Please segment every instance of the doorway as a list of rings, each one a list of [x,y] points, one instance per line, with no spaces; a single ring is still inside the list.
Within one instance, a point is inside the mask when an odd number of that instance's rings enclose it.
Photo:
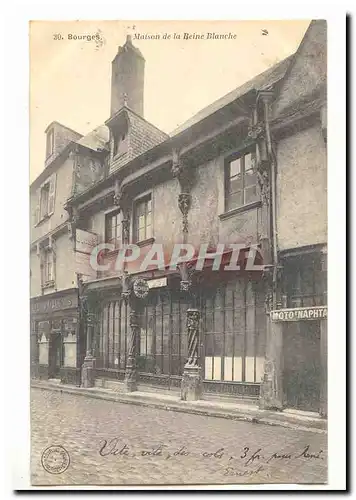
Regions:
[[[306,411],[319,411],[320,401],[320,378],[321,374],[320,351],[320,321],[299,321],[294,323],[285,323],[284,328],[284,357],[283,380],[285,398],[288,407]]]
[[[60,378],[60,370],[62,362],[62,338],[61,331],[52,331],[50,340],[49,353],[49,367],[48,378]]]

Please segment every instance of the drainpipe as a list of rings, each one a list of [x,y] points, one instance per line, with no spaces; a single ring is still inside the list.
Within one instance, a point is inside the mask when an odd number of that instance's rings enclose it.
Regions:
[[[277,164],[275,155],[273,150],[271,136],[270,125],[269,108],[274,94],[271,92],[260,93],[264,107],[264,111],[266,140],[268,156],[271,162],[271,177],[270,181],[271,191],[271,226],[272,248],[272,254],[273,274],[272,278],[273,284],[273,290],[272,305],[273,309],[277,309],[277,283],[278,263],[277,240],[276,202],[276,176]]]

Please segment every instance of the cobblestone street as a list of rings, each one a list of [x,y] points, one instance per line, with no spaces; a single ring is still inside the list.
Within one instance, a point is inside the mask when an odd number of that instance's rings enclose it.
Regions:
[[[148,408],[33,388],[31,392],[32,444],[31,461],[32,485],[77,485],[184,484],[269,483],[325,483],[327,479],[327,435],[283,428]],[[45,448],[58,444],[66,449],[70,457],[70,464],[64,472],[54,474],[46,471],[40,461]]]

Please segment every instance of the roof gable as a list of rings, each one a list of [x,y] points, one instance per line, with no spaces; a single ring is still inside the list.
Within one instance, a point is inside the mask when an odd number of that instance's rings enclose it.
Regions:
[[[315,95],[318,92],[326,91],[327,69],[327,24],[325,20],[317,20],[311,22],[299,46],[283,79],[280,83],[277,97],[274,104],[274,115],[277,117],[297,101],[304,100],[309,96]]]

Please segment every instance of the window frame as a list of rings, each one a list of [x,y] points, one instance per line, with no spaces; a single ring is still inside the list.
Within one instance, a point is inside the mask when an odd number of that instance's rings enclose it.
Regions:
[[[128,129],[123,129],[125,130],[120,129],[122,130],[114,130],[113,133],[113,152],[112,150],[113,159],[115,159],[127,153],[128,149]]]
[[[290,308],[303,307],[312,307],[324,305],[325,291],[323,288],[323,282],[321,256],[318,251],[303,252],[292,255],[284,255],[281,259],[284,268],[283,279],[283,293],[286,307]]]
[[[42,258],[42,287],[44,288],[54,286],[55,280],[55,268],[54,270],[55,262],[55,257],[52,249],[47,247],[43,249]],[[48,258],[49,254],[51,256],[50,261]],[[49,274],[49,264],[51,265]]]
[[[133,243],[139,243],[147,241],[153,239],[153,197],[151,191],[135,199],[133,205],[133,229],[132,233],[133,237]],[[144,214],[145,220],[144,231],[144,238],[139,238],[139,224],[138,207],[143,204],[145,204],[145,209]],[[149,225],[147,225],[147,215],[151,213],[151,221]],[[147,210],[147,206],[148,202],[151,202],[151,207],[150,211]],[[147,228],[151,227],[150,234],[147,233]]]
[[[48,131],[46,139],[46,158],[49,158],[54,152],[54,130],[52,127],[52,129]]]
[[[49,213],[49,209],[50,189],[50,182],[49,180],[43,184],[40,189],[40,220],[43,220],[44,218],[48,217]],[[44,192],[47,192],[46,213],[43,213],[43,194]]]
[[[122,211],[119,209],[108,212],[108,213],[105,214],[105,239],[106,243],[110,243],[115,245],[115,250],[119,249],[122,244],[123,244],[122,223]],[[116,217],[120,216],[120,221],[118,225],[117,222],[115,226],[116,230],[115,233],[116,235],[115,240],[117,240],[117,228],[120,228],[119,238],[119,242],[114,242],[113,240],[112,234],[110,239],[109,240],[108,233],[108,225],[109,227],[108,221],[110,221],[111,222],[110,227],[112,228],[112,220],[114,217],[118,218]]]
[[[256,157],[255,148],[250,146],[241,151],[232,154],[225,158],[224,163],[224,209],[225,213],[240,209],[260,201],[259,199],[257,177],[253,167]],[[237,176],[231,176],[231,165],[235,160],[240,160],[241,189],[233,193],[230,192],[231,179]],[[255,175],[255,183],[249,186],[245,184],[246,181],[245,157],[250,154],[251,156],[252,169]],[[230,206],[231,195],[238,193],[239,191],[241,192],[242,200],[241,204],[237,204],[236,206]],[[246,202],[246,189],[251,187],[255,185],[256,194],[254,199]]]

